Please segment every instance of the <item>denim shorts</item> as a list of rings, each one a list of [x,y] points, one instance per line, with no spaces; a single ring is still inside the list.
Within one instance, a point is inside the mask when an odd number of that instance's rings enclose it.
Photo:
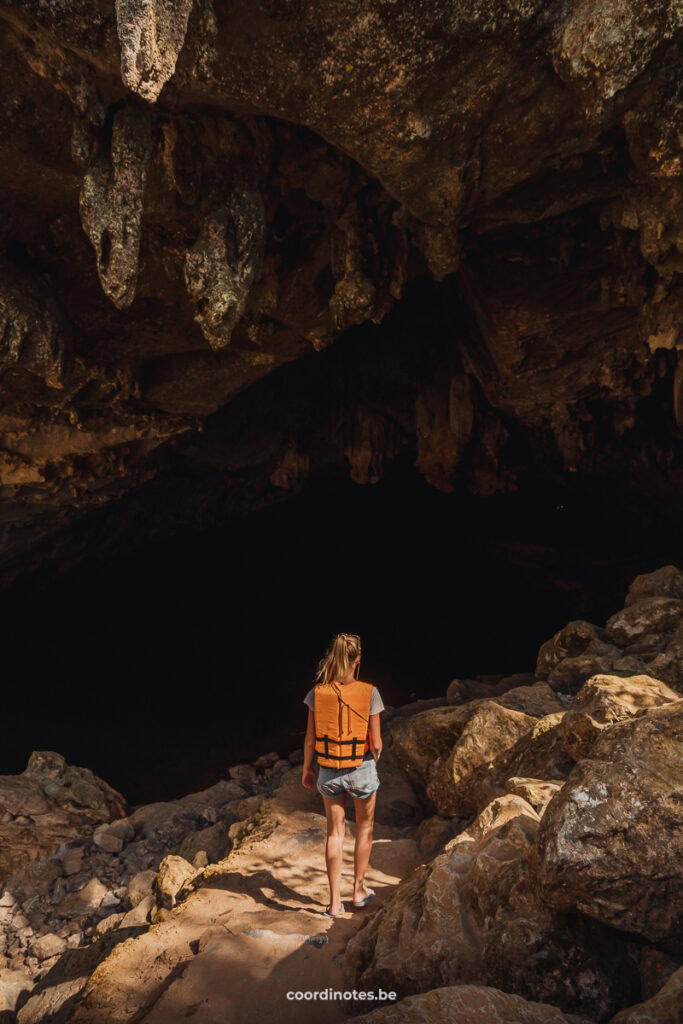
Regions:
[[[317,783],[317,788],[320,793],[329,797],[343,796],[347,792],[353,797],[363,799],[372,795],[377,789],[380,783],[374,758],[362,762],[360,766],[337,769],[320,765]]]

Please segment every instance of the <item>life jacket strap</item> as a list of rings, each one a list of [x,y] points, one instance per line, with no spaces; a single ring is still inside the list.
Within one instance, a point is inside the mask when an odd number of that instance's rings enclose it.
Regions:
[[[354,758],[351,754],[347,755],[339,755],[327,754],[327,758],[339,761],[346,760],[357,760],[362,756],[359,754]]]
[[[365,741],[356,737],[352,739],[344,740],[329,739],[329,735],[325,734],[324,736],[315,736],[316,741],[325,741],[326,746],[328,741],[333,742],[337,745],[352,745],[355,749],[355,745]]]

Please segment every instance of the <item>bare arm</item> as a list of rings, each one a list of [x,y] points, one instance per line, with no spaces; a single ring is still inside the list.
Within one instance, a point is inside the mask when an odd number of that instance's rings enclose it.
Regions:
[[[303,746],[304,752],[304,758],[302,772],[308,771],[311,767],[315,749],[315,723],[313,711],[309,707],[308,712],[307,728]]]
[[[380,713],[370,714],[368,731],[370,748],[376,761],[378,760],[382,750],[382,742],[380,728]]]

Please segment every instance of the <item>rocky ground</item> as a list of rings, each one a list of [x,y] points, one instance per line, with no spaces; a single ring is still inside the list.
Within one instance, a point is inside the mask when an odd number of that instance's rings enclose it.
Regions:
[[[70,766],[55,752],[34,752],[24,773],[0,779],[0,815],[3,856],[0,895],[0,1021],[4,1024],[163,1024],[176,1021],[320,1021],[320,1002],[287,999],[290,990],[396,991],[397,1001],[368,1012],[367,998],[326,1002],[325,1019],[409,1024],[447,1021],[470,1024],[680,1024],[683,1004],[683,757],[683,572],[667,566],[632,581],[623,607],[602,626],[572,621],[541,647],[535,673],[515,674],[502,681],[454,679],[444,697],[386,710],[370,882],[379,895],[368,907],[332,920],[322,915],[328,896],[323,851],[325,820],[320,796],[301,786],[301,750],[281,759],[274,751],[251,765],[234,765],[215,786],[175,801],[134,807],[90,772]],[[343,894],[351,892],[354,824],[348,822]]]

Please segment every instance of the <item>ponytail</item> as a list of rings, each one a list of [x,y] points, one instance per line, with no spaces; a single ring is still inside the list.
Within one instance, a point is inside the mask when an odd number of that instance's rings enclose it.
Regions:
[[[315,685],[328,685],[341,679],[347,675],[352,661],[361,656],[361,641],[358,635],[346,633],[341,633],[334,636],[323,657],[318,664],[315,676]]]

